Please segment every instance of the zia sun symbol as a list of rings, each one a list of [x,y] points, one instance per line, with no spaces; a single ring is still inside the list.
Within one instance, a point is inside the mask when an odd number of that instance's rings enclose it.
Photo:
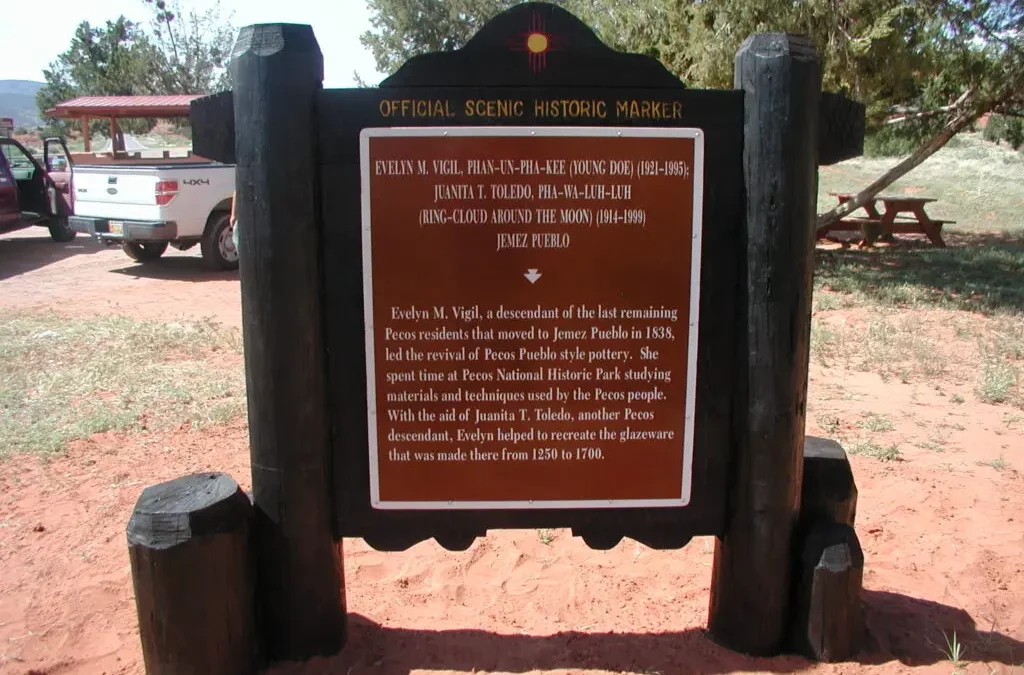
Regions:
[[[534,75],[547,67],[547,52],[554,50],[554,37],[545,31],[543,19],[535,12],[531,17],[529,30],[519,35],[511,41],[510,47],[512,51],[526,52],[530,69]]]

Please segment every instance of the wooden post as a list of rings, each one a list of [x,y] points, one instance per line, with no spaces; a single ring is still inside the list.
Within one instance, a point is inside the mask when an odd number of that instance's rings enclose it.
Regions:
[[[843,661],[855,656],[862,646],[865,629],[860,596],[862,586],[864,557],[856,532],[847,524],[821,520],[810,527],[804,540],[797,570],[796,597],[793,626],[793,646],[796,651],[814,660],[828,662]]]
[[[81,125],[84,143],[84,152],[88,153],[91,152],[91,140],[89,126],[89,117],[83,116],[81,120]]]
[[[735,86],[745,92],[745,113],[743,162],[746,187],[745,298],[740,304],[737,385],[734,407],[732,483],[729,496],[729,516],[724,535],[716,542],[709,615],[709,632],[716,641],[739,652],[763,655],[778,653],[784,647],[790,616],[793,551],[792,535],[799,509],[808,365],[814,232],[817,129],[821,80],[819,60],[812,44],[804,38],[783,34],[757,34],[747,39],[736,55]]]
[[[842,446],[834,440],[807,436],[804,445],[802,497],[797,532],[800,554],[795,566],[795,602],[792,625],[792,645],[797,652],[819,661],[845,660],[855,655],[862,644],[864,625],[860,602],[863,571],[863,554],[854,528],[858,492],[848,459]]]
[[[336,542],[332,531],[331,460],[325,384],[326,358],[322,324],[316,106],[322,80],[322,56],[310,25],[265,24],[243,27],[234,48],[232,62],[241,298],[256,527],[258,593],[268,658],[272,660],[300,660],[339,652],[345,640],[345,603],[340,541]]]
[[[800,529],[805,532],[817,521],[827,521],[854,526],[858,493],[850,464],[843,448],[836,440],[807,436],[804,443],[803,470],[803,479],[800,514]]]
[[[250,675],[259,665],[258,641],[255,628],[254,575],[250,546],[251,502],[233,479],[224,474],[212,473],[187,476],[146,488],[137,502],[127,528],[127,534],[146,675],[179,675],[183,673],[217,673],[221,675]]]

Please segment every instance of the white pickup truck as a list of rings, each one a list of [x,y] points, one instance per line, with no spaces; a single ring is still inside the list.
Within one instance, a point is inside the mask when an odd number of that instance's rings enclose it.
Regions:
[[[176,162],[162,163],[150,161],[144,164],[76,164],[73,169],[73,183],[75,192],[74,215],[68,219],[73,231],[85,233],[109,245],[120,244],[127,255],[141,263],[158,260],[170,245],[182,251],[199,244],[207,266],[216,270],[237,269],[238,259],[230,216],[235,180],[235,166],[209,162]]]

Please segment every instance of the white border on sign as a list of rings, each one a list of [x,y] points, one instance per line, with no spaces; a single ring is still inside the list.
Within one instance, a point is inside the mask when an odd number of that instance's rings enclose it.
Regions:
[[[557,509],[673,507],[687,506],[691,498],[693,441],[695,408],[700,292],[700,281],[704,172],[704,134],[697,128],[627,127],[395,127],[391,128],[364,128],[360,134],[361,209],[362,257],[366,362],[368,441],[369,450],[371,507],[385,510]],[[677,499],[480,501],[381,501],[380,496],[378,446],[376,374],[374,335],[369,149],[371,137],[453,137],[657,137],[694,139],[694,166],[690,295],[688,325],[687,380],[685,389],[684,450],[681,496]]]

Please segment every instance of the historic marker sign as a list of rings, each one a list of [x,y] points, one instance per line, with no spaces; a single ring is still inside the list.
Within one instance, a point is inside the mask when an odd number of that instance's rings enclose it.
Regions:
[[[380,509],[453,509],[648,507],[686,506],[690,500],[697,348],[704,141],[701,130],[688,128],[540,127],[365,128],[360,135],[364,299],[371,506]]]
[[[678,549],[699,534],[717,536],[708,634],[743,652],[770,654],[790,635],[810,635],[818,625],[805,619],[850,613],[796,593],[790,577],[799,570],[801,590],[816,582],[812,567],[794,564],[793,552],[826,540],[856,549],[856,538],[829,539],[840,525],[819,522],[799,541],[816,510],[812,499],[801,504],[800,448],[805,420],[809,294],[813,261],[814,164],[857,156],[862,145],[863,107],[839,97],[819,101],[820,62],[807,40],[782,34],[752,36],[737,54],[734,91],[689,89],[652,57],[614,52],[574,16],[552,4],[524,2],[491,19],[461,49],[414,56],[377,88],[323,89],[322,56],[309,26],[278,24],[245,28],[232,52],[234,91],[194,101],[195,145],[213,158],[237,163],[241,230],[240,256],[255,517],[252,534],[266,653],[275,661],[336,652],[345,636],[341,539],[360,538],[377,550],[398,551],[430,539],[448,550],[465,550],[491,529],[566,528],[594,549],[609,550],[626,537],[656,549]],[[830,622],[834,630],[814,650],[854,644],[854,622]],[[860,570],[841,571],[856,585]]]

